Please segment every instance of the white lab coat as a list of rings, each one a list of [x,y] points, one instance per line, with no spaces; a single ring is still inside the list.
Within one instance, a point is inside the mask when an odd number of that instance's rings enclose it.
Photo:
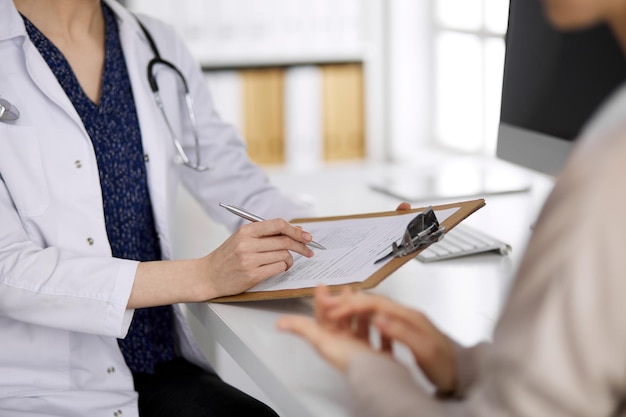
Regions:
[[[94,149],[79,117],[51,71],[27,36],[23,23],[11,0],[0,0],[0,95],[17,107],[22,116],[15,122],[0,122],[0,416],[37,416],[137,416],[137,407],[132,378],[117,345],[117,339],[126,335],[134,311],[126,309],[138,262],[112,258],[105,227],[102,198]],[[157,230],[164,258],[171,257],[171,220],[176,191],[181,181],[197,198],[211,217],[234,229],[241,220],[217,206],[221,200],[249,207],[263,216],[292,218],[310,213],[289,201],[268,183],[266,176],[248,160],[243,142],[232,127],[222,122],[215,111],[201,71],[170,28],[146,16],[141,18],[155,40],[162,57],[175,63],[186,76],[198,116],[203,162],[211,166],[211,171],[200,173],[174,163],[175,152],[169,132],[157,108],[146,78],[147,65],[153,54],[134,17],[115,1],[105,0],[115,12],[141,127],[149,187]],[[171,117],[185,144],[193,143],[191,137],[181,132],[180,115],[182,100],[171,73],[160,67],[158,77],[160,90]],[[175,306],[178,350],[190,361],[208,367],[190,334],[179,307]],[[194,149],[190,146],[187,152],[193,157]]]

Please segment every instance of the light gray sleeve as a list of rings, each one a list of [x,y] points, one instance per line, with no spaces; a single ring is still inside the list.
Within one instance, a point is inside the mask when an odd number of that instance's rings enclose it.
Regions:
[[[446,416],[499,417],[503,415],[525,417],[550,416],[591,417],[623,415],[623,400],[626,396],[626,310],[626,255],[626,193],[622,192],[626,169],[623,158],[626,153],[626,135],[618,135],[611,140],[605,139],[573,157],[558,182],[539,219],[494,335],[493,345],[475,350],[459,350],[460,382],[457,392],[466,394],[462,400],[437,398],[413,378],[404,366],[387,357],[377,354],[360,355],[350,363],[348,376],[364,415],[383,417],[420,416]]]
[[[422,415],[431,417],[444,416],[443,402],[435,397],[413,377],[404,365],[397,362],[388,355],[373,352],[358,355],[349,363],[348,377],[359,408],[359,415],[377,417],[411,417]]]
[[[442,398],[448,397],[460,399],[466,396],[471,389],[480,379],[480,375],[484,358],[490,344],[485,342],[469,347],[464,347],[455,342],[455,354],[457,375],[456,384],[454,391],[450,393],[437,393]]]
[[[350,362],[348,372],[348,377],[362,415],[382,417],[427,416],[431,417],[442,416],[467,416],[470,411],[462,400],[465,395],[478,380],[483,356],[489,346],[486,342],[469,348],[456,345],[459,376],[455,392],[449,395],[443,396],[433,393],[431,388],[416,379],[405,366],[387,355],[372,352],[359,355]]]
[[[626,240],[623,235],[626,230],[626,195],[623,191],[623,183],[626,173],[623,157],[626,153],[626,135],[619,135],[590,145],[574,155],[562,174],[539,219],[494,335],[494,342],[486,357],[479,384],[470,393],[468,405],[473,413],[485,417],[508,415],[523,416],[560,416],[581,417],[617,415],[626,391],[626,304],[623,299],[626,292]]]

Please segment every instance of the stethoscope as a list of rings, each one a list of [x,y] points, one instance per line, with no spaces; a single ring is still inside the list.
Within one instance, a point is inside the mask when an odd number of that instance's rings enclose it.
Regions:
[[[18,109],[7,100],[0,98],[0,121],[14,121],[18,119],[20,115]]]
[[[202,172],[210,169],[209,166],[202,165],[198,131],[196,118],[187,82],[181,71],[173,64],[161,58],[160,54],[152,37],[148,31],[141,22],[137,20],[148,41],[155,57],[148,62],[147,73],[149,84],[155,98],[156,103],[162,114],[172,138],[173,142],[178,154],[177,161],[188,167],[197,171]],[[196,152],[195,162],[192,162],[183,148],[182,144],[175,133],[167,116],[159,91],[154,69],[156,65],[162,65],[173,70],[175,74],[179,77],[184,89],[184,96],[188,118],[194,137]],[[19,110],[7,100],[0,98],[0,122],[12,122],[19,118]]]
[[[202,172],[210,169],[209,166],[202,165],[197,124],[196,118],[187,82],[181,71],[172,63],[161,58],[160,54],[152,37],[143,24],[137,19],[138,23],[146,37],[155,57],[148,62],[147,73],[149,84],[155,98],[156,103],[161,112],[172,137],[173,142],[178,154],[178,158],[179,162],[188,167],[197,171]],[[158,86],[154,72],[154,67],[158,65],[162,65],[172,70],[179,78],[184,90],[184,97],[188,119],[191,126],[195,142],[196,154],[195,162],[192,162],[184,150],[182,144],[176,135],[169,121],[160,95]]]

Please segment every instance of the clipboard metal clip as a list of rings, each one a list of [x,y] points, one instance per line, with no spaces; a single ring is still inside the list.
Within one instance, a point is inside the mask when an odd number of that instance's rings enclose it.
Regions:
[[[393,257],[398,258],[413,254],[423,248],[442,239],[445,232],[445,227],[440,225],[432,206],[427,208],[410,221],[404,233],[400,244],[393,242],[391,252],[374,262],[375,264]]]

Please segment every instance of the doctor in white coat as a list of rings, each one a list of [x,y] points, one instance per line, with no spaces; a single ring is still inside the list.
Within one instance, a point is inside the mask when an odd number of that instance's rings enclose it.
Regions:
[[[133,377],[117,343],[126,336],[136,308],[173,305],[175,355],[211,374],[211,369],[196,345],[176,303],[201,301],[246,290],[260,281],[289,267],[293,261],[290,250],[310,257],[314,253],[305,245],[313,236],[279,219],[311,214],[273,189],[260,169],[249,161],[242,138],[217,115],[200,69],[170,28],[152,18],[140,17],[163,59],[175,64],[187,81],[197,118],[198,146],[194,146],[193,130],[187,119],[180,79],[167,65],[157,65],[153,70],[167,114],[166,120],[158,107],[148,81],[148,62],[156,56],[136,18],[114,0],[103,0],[115,17],[141,132],[147,184],[161,260],[147,262],[113,257],[106,227],[96,151],[80,116],[24,27],[26,17],[63,52],[84,92],[95,104],[99,101],[104,58],[103,8],[100,0],[0,0],[0,101],[13,107],[0,118],[0,393],[0,415],[4,417],[23,416],[103,417],[140,415]],[[182,181],[212,217],[236,231],[220,248],[200,259],[171,261],[171,226],[176,190]],[[273,220],[242,225],[242,220],[218,206],[220,200],[243,206]],[[211,169],[200,171],[176,162],[181,157],[173,143],[176,135],[193,166],[198,148],[201,164]]]

